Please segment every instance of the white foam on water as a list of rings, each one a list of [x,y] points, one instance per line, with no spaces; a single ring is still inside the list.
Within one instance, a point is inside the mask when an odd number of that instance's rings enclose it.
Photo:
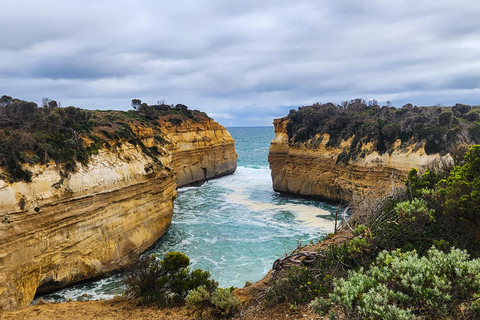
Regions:
[[[88,284],[81,284],[66,288],[54,293],[44,295],[32,301],[32,305],[41,299],[46,302],[65,302],[70,300],[74,301],[93,300],[106,300],[114,298],[114,297],[122,294],[125,290],[124,285],[119,276],[115,276],[99,280],[98,280]]]
[[[283,211],[288,211],[294,213],[298,221],[305,225],[323,229],[329,232],[334,229],[334,221],[328,220],[318,216],[329,216],[330,212],[324,209],[308,205],[292,203],[279,204],[274,202],[256,201],[251,199],[249,193],[249,187],[255,187],[260,190],[267,190],[271,189],[271,179],[269,176],[269,169],[255,169],[239,167],[237,171],[237,181],[240,180],[243,182],[238,184],[233,191],[225,196],[227,203],[241,205],[254,212],[259,211],[270,211],[274,212]],[[266,185],[266,187],[261,187],[258,185]]]

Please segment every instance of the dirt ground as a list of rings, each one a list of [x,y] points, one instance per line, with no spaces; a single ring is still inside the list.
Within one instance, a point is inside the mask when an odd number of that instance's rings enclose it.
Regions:
[[[0,313],[0,319],[5,320],[111,320],[146,320],[155,319],[170,320],[193,319],[200,319],[193,317],[188,317],[186,309],[181,307],[169,308],[160,308],[153,306],[137,306],[135,302],[121,299],[114,299],[103,301],[80,301],[61,303],[48,303],[31,306],[21,310],[12,312],[4,312]],[[311,313],[311,309],[307,306],[296,308],[291,308],[285,305],[281,305],[273,309],[263,310],[259,307],[250,309],[233,319],[252,320],[276,320],[293,319],[297,320],[304,319],[327,319],[315,315]],[[208,314],[203,315],[201,319],[217,319],[216,315]]]

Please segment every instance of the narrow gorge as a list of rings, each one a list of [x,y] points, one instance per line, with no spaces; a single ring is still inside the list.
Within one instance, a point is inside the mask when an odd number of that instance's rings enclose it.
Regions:
[[[128,266],[137,260],[140,254],[148,248],[165,233],[171,223],[177,187],[199,182],[232,173],[236,170],[236,154],[233,140],[226,129],[202,113],[188,113],[186,117],[177,111],[153,121],[145,121],[132,113],[91,111],[96,122],[92,135],[81,135],[81,145],[87,148],[96,144],[97,148],[87,163],[74,162],[75,170],[69,170],[66,164],[51,160],[40,163],[24,163],[23,168],[32,175],[29,182],[15,179],[7,166],[1,167],[0,195],[0,309],[11,310],[27,306],[32,300],[36,293],[46,292],[88,279],[104,276]],[[25,152],[27,156],[33,157],[32,152]]]

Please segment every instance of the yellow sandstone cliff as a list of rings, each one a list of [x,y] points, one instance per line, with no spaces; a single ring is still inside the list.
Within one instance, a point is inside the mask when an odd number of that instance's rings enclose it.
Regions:
[[[295,144],[290,143],[286,130],[287,118],[274,119],[275,138],[271,143],[269,151],[269,160],[274,190],[298,195],[316,197],[336,202],[357,202],[362,200],[366,195],[379,196],[391,193],[393,188],[403,186],[409,171],[414,167],[420,170],[439,155],[427,155],[421,145],[417,150],[414,145],[404,148],[400,148],[400,139],[395,145],[394,150],[391,154],[385,153],[381,155],[374,151],[372,144],[364,146],[365,157],[351,161],[346,165],[342,163],[337,163],[337,159],[344,149],[350,145],[350,140],[342,142],[339,148],[326,147],[329,137],[326,133],[319,144],[314,144],[310,142]]]
[[[140,148],[125,141],[111,149],[101,149],[86,166],[77,165],[77,172],[68,174],[62,173],[53,162],[48,165],[36,165],[30,168],[34,174],[31,183],[21,182],[9,183],[0,179],[0,309],[9,310],[27,306],[37,292],[45,292],[84,280],[105,275],[136,261],[140,253],[144,251],[165,233],[171,223],[177,187],[234,172],[236,168],[236,155],[233,140],[225,128],[210,119],[198,122],[187,119],[180,125],[161,123],[161,130],[165,134],[166,144],[155,142],[152,129],[133,125],[132,129],[148,148],[156,144],[160,153],[155,160],[145,155]]]
[[[237,165],[237,156],[235,151],[234,142],[227,130],[212,119],[200,122],[186,121],[182,126],[176,126],[167,121],[161,122],[161,130],[169,139],[170,144],[169,148],[173,155],[172,166],[177,174],[177,178],[176,182],[179,187],[204,181],[213,178],[218,177],[235,172]]]

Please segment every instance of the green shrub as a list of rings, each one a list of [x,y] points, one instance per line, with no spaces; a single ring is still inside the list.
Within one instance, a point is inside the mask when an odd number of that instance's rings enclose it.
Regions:
[[[169,120],[169,122],[176,126],[180,125],[184,122],[183,121],[181,118],[171,117],[167,120]]]
[[[416,198],[410,201],[405,201],[398,203],[395,207],[396,214],[399,216],[400,222],[400,223],[404,223],[403,221],[409,222],[413,222],[417,219],[423,220],[427,219],[430,221],[435,221],[434,214],[435,210],[428,208],[426,201],[420,198]]]
[[[312,266],[313,272],[321,277],[321,282],[323,289],[319,293],[324,294],[333,288],[333,279],[346,276],[348,270],[355,269],[370,265],[375,258],[376,252],[375,247],[376,241],[370,229],[363,225],[359,225],[353,232],[354,238],[344,242],[340,245],[331,244],[328,248],[322,251],[314,266]]]
[[[469,150],[465,156],[466,163],[462,166],[458,166],[453,169],[448,178],[440,182],[441,187],[440,192],[444,195],[445,199],[444,207],[449,213],[462,219],[466,219],[476,224],[480,221],[480,214],[478,209],[480,206],[480,145],[475,145]]]
[[[223,316],[232,316],[240,312],[241,306],[240,302],[233,294],[234,288],[216,288],[213,292],[205,286],[201,286],[192,290],[191,290],[186,298],[186,306],[189,311],[190,309],[191,314],[201,316],[206,309],[211,308]]]
[[[191,272],[188,267],[190,262],[187,256],[178,252],[169,252],[163,260],[158,260],[155,255],[148,256],[141,258],[137,264],[128,271],[125,280],[127,287],[126,294],[147,302],[157,302],[163,305],[168,305],[184,301],[189,291],[201,286],[208,288],[216,287],[218,285],[215,280],[210,280],[210,272],[197,269]]]
[[[329,301],[321,297],[317,298],[311,303],[312,308],[312,312],[316,314],[323,315],[327,314],[332,306],[332,303]]]
[[[480,260],[469,260],[469,255],[464,251],[453,249],[447,254],[432,247],[425,257],[419,257],[416,251],[402,252],[398,250],[389,252],[384,251],[379,254],[374,265],[368,270],[349,271],[347,278],[336,280],[334,290],[329,296],[331,302],[340,306],[348,319],[412,319],[416,316],[425,315],[431,318],[437,317],[458,316],[462,314],[474,317],[479,315],[473,302],[480,292]]]
[[[187,310],[189,310],[192,315],[196,315],[201,316],[206,309],[212,307],[212,302],[211,304],[210,297],[211,293],[207,290],[206,286],[201,286],[197,288],[192,290],[191,290],[185,300]]]
[[[265,291],[266,305],[269,306],[273,306],[285,302],[295,304],[307,303],[320,294],[328,292],[327,291],[322,282],[324,278],[323,274],[314,272],[311,268],[303,267],[290,267],[292,268],[283,269],[279,274],[277,278],[273,283],[272,286]]]
[[[211,301],[214,306],[220,311],[222,315],[227,316],[232,316],[240,311],[240,302],[233,294],[233,287],[229,288],[218,288],[212,293],[211,297]]]

